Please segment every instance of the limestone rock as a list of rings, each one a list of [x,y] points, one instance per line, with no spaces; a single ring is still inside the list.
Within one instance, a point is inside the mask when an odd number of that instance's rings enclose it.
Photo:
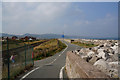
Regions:
[[[99,58],[104,58],[102,59],[106,60],[105,53],[106,52],[101,51],[103,52],[101,52],[96,56]]]
[[[102,59],[101,59],[97,61],[93,64],[95,66],[100,70],[104,72],[108,69],[108,65],[106,61]]]
[[[109,76],[114,78],[118,78],[118,69],[110,69],[108,74]]]
[[[98,48],[97,53],[103,52],[105,50],[103,49],[99,49]]]
[[[98,68],[100,70],[111,77],[115,78],[118,77],[118,72],[117,74],[118,70],[118,56],[120,59],[120,44],[118,44],[118,40],[100,40],[86,39],[82,39],[78,41],[86,42],[90,42],[98,45],[98,46],[90,48],[81,48],[83,49],[72,51],[77,55],[81,55],[79,56],[88,62],[92,64]]]
[[[108,64],[110,68],[113,68],[118,69],[118,61],[114,62],[109,62]]]
[[[98,59],[98,57],[94,55],[95,56],[91,56],[93,57],[88,61],[92,64],[94,64]]]
[[[89,57],[93,57],[91,56],[95,55],[95,52],[91,51],[89,52],[88,52],[87,56]]]

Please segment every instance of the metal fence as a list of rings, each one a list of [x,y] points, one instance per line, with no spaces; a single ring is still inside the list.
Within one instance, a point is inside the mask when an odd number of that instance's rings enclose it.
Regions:
[[[31,45],[29,45],[29,41],[28,40],[28,44],[25,44],[23,41],[17,40],[8,39],[7,37],[6,41],[2,42],[2,63],[3,61],[2,66],[2,78],[3,80],[5,79],[9,80],[13,80],[18,76],[23,73],[26,69],[28,69],[34,65],[34,61],[32,57],[33,57],[33,46]]]

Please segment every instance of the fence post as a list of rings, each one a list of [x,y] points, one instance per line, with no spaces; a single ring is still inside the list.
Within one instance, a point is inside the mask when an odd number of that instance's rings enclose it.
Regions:
[[[34,51],[33,53],[34,50],[32,45],[32,55],[33,67],[34,65]]]
[[[57,43],[58,49],[60,45],[59,40],[57,40]]]
[[[26,67],[26,43],[25,45],[25,69]]]
[[[7,54],[8,66],[8,80],[10,80],[10,60],[9,49],[9,45],[8,36],[7,39]]]

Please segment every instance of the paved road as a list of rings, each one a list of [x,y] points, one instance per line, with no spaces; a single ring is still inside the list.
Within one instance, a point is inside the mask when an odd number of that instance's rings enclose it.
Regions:
[[[66,59],[66,53],[67,51],[71,51],[76,49],[80,49],[80,47],[66,42],[65,41],[61,41],[67,45],[67,48],[60,52],[56,54],[55,55],[42,60],[36,61],[35,64],[36,68],[22,77],[23,78],[62,78],[63,76],[63,79],[66,74],[65,74],[63,70],[63,73],[61,73],[62,69],[64,70],[65,63]]]

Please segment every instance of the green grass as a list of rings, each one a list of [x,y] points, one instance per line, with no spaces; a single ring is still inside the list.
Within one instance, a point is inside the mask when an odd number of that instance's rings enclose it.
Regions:
[[[50,56],[52,56],[57,53],[61,51],[65,48],[66,48],[66,45],[60,41],[56,39],[51,39],[51,40],[40,45],[34,48],[34,60],[40,60],[46,58]]]
[[[99,46],[92,43],[91,44],[89,43],[85,43],[77,42],[73,42],[71,43],[85,48],[89,48],[97,46]]]

